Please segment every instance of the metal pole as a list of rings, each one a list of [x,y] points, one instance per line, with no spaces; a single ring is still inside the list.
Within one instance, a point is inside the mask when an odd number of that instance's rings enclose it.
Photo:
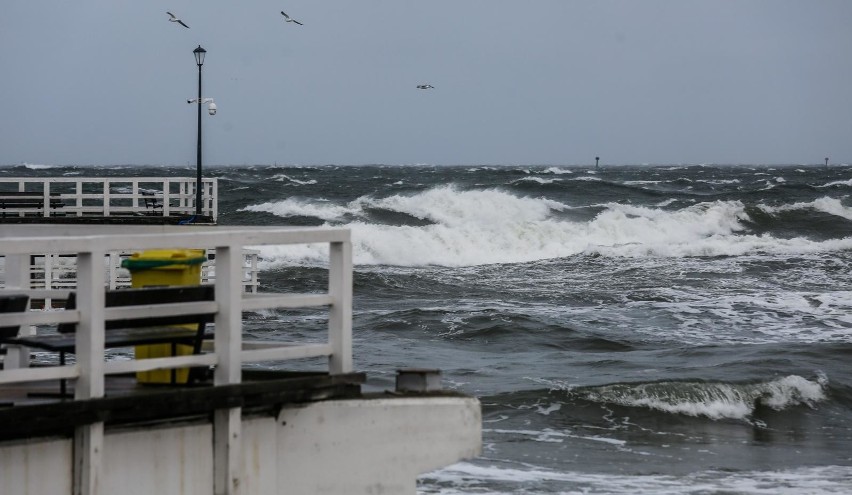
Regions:
[[[196,192],[196,215],[200,216],[202,213],[202,123],[201,119],[202,111],[202,65],[198,64],[198,115],[197,138],[197,169]]]

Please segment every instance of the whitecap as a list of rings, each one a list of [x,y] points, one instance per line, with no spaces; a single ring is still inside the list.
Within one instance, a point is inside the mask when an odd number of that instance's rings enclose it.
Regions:
[[[791,375],[766,382],[740,384],[719,382],[664,382],[615,384],[574,390],[577,395],[587,400],[633,407],[642,407],[669,413],[693,416],[702,416],[717,420],[722,418],[748,420],[759,404],[777,410],[802,405],[812,407],[817,403],[826,399],[827,378],[821,374],[813,381],[796,375]]]
[[[556,213],[571,210],[570,206],[546,198],[522,197],[497,189],[461,191],[452,186],[440,186],[412,195],[396,195],[384,198],[364,196],[343,205],[325,201],[293,198],[244,207],[241,211],[268,212],[282,217],[309,216],[351,228],[355,264],[414,266],[469,266],[502,263],[518,263],[588,254],[616,257],[660,257],[733,256],[754,253],[794,255],[829,252],[852,248],[852,238],[815,241],[803,238],[778,239],[768,235],[748,235],[744,224],[749,218],[742,203],[738,201],[719,201],[695,204],[676,210],[611,203],[598,206],[604,209],[592,220],[576,221],[559,217]],[[376,208],[401,213],[430,223],[422,226],[376,224],[367,222],[366,208]],[[263,257],[302,262],[292,251],[263,249]],[[320,253],[310,251],[311,261]]]
[[[809,495],[834,495],[848,492],[849,482],[852,477],[852,467],[835,465],[761,471],[723,471],[710,469],[683,475],[592,473],[565,470],[559,471],[524,463],[513,467],[500,466],[486,460],[460,462],[426,474],[420,478],[420,488],[430,490],[417,492],[422,494],[433,493],[431,486],[439,487],[442,495],[484,494],[493,495],[520,495],[540,493],[536,487],[544,483],[556,483],[563,487],[559,493],[570,494],[605,493],[615,495],[681,495],[687,493],[735,493],[745,495],[799,495],[805,493]],[[497,492],[489,487],[496,484],[502,487]]]

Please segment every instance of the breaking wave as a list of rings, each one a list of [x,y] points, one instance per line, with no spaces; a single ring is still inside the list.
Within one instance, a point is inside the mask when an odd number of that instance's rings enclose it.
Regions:
[[[462,191],[453,186],[439,186],[411,195],[395,195],[383,198],[363,196],[345,204],[325,200],[289,199],[247,206],[240,211],[267,212],[284,218],[300,216],[314,217],[329,224],[352,228],[356,264],[414,266],[468,266],[505,263],[520,263],[585,254],[615,257],[665,257],[734,256],[754,253],[791,254],[821,253],[852,248],[852,238],[813,240],[804,235],[781,238],[765,232],[749,233],[750,217],[742,201],[716,201],[693,204],[677,210],[609,202],[594,207],[600,210],[591,220],[575,220],[570,217],[573,207],[551,199],[519,196],[497,189]],[[831,197],[809,203],[775,207],[762,206],[765,215],[789,209],[810,208],[852,220],[852,210]],[[314,262],[325,258],[324,252],[312,249],[297,251],[273,248],[264,250],[264,259],[291,262]],[[423,221],[388,223],[396,212],[400,218]]]
[[[612,384],[603,386],[575,389],[571,392],[588,401],[632,407],[642,407],[664,412],[694,416],[702,416],[714,419],[748,419],[755,413],[756,408],[767,407],[778,411],[801,405],[812,407],[817,403],[826,399],[827,378],[822,374],[812,381],[794,374],[776,380],[754,383],[735,383],[690,381]]]

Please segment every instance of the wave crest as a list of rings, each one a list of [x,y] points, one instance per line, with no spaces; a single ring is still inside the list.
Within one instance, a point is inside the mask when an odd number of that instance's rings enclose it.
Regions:
[[[594,387],[573,389],[572,393],[586,400],[631,407],[643,407],[664,412],[694,416],[704,416],[713,419],[749,419],[758,407],[769,407],[778,411],[801,405],[811,406],[826,399],[827,378],[822,374],[812,381],[794,374],[785,377],[765,382],[739,384],[735,383],[691,381],[616,384]]]
[[[409,266],[467,266],[507,263],[520,263],[585,254],[613,257],[655,257],[734,256],[757,252],[784,254],[802,254],[852,248],[852,238],[816,241],[801,237],[781,240],[769,234],[757,235],[746,232],[753,223],[741,201],[717,201],[700,203],[674,210],[659,205],[655,207],[613,203],[593,206],[601,211],[592,219],[580,219],[573,215],[574,207],[547,198],[520,196],[499,189],[461,190],[449,184],[410,195],[395,195],[383,198],[363,196],[343,205],[323,200],[290,199],[248,206],[241,211],[267,212],[284,217],[308,216],[317,218],[327,223],[349,227],[352,231],[355,263]],[[813,202],[812,207],[852,217],[852,211],[835,200],[825,198]]]

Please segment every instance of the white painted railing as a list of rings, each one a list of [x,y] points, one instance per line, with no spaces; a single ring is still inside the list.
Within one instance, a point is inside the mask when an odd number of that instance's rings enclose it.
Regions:
[[[30,265],[28,271],[30,279],[29,286],[34,289],[59,290],[73,290],[77,283],[77,272],[76,256],[68,254],[54,254],[32,253],[30,257]],[[110,289],[131,287],[131,279],[127,270],[121,268],[121,261],[130,256],[131,252],[114,252],[106,256],[105,286]],[[259,287],[258,269],[258,250],[245,249],[243,253],[243,292],[256,293]],[[213,250],[208,250],[208,261],[201,265],[201,284],[209,284],[215,282],[215,263]],[[44,302],[47,307],[51,307],[49,299]],[[4,283],[0,280],[0,289]]]
[[[41,194],[49,206],[51,198],[61,200],[64,206],[38,209],[34,212],[43,217],[69,216],[107,216],[129,215],[172,216],[190,216],[195,214],[195,193],[196,179],[184,177],[51,177],[47,178],[27,177],[0,178],[0,196],[3,191],[16,192],[31,192]],[[215,224],[218,216],[218,184],[216,178],[203,178],[202,183],[202,215],[211,217]],[[6,214],[23,216],[34,211],[10,210]]]
[[[26,313],[0,314],[0,326],[54,325],[61,322],[76,322],[76,364],[35,368],[3,369],[0,373],[0,384],[47,380],[76,379],[75,398],[80,399],[103,397],[105,375],[198,366],[215,366],[215,385],[240,383],[240,367],[245,363],[319,357],[328,357],[330,374],[352,372],[352,266],[350,233],[348,229],[312,227],[207,227],[151,226],[7,225],[0,241],[0,252],[5,258],[4,269],[5,293],[28,293],[32,297],[58,297],[69,292],[30,288],[27,273],[32,252],[76,255],[77,262],[77,309],[58,311],[31,311]],[[106,265],[103,260],[112,253],[150,249],[181,249],[202,248],[214,250],[216,262],[215,302],[187,303],[186,311],[215,310],[214,352],[207,354],[122,361],[105,361],[103,296]],[[328,291],[324,293],[263,293],[247,294],[243,292],[243,249],[250,246],[303,244],[322,243],[329,245]],[[328,307],[328,340],[323,343],[271,343],[242,345],[242,311],[266,309],[303,307]],[[138,308],[110,308],[110,312],[138,311]],[[157,314],[157,306],[151,306],[151,315]]]

